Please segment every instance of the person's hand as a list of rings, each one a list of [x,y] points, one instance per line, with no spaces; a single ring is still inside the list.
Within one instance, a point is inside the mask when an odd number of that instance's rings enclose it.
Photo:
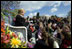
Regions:
[[[36,41],[40,40],[38,39],[37,37]]]
[[[25,22],[28,22],[26,19]]]
[[[39,34],[38,37],[39,39],[43,39],[42,38]]]
[[[62,29],[59,29],[57,30],[59,34],[60,33],[62,32]]]
[[[29,41],[31,42],[33,40],[32,37]]]

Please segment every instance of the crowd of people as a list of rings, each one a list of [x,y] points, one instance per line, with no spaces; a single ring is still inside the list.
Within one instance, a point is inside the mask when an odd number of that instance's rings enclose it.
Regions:
[[[31,42],[32,40],[31,41],[32,35],[33,32],[35,35],[35,40],[36,42],[33,48],[67,48],[71,47],[71,22],[69,22],[67,18],[59,17],[57,17],[53,16],[48,19],[46,17],[44,18],[29,18],[29,16],[25,19],[24,17],[23,19],[24,13],[25,13],[23,9],[20,9],[17,16],[16,15],[16,20],[14,20],[15,24],[15,26],[23,26],[27,27],[28,31],[28,41]],[[34,22],[29,22],[29,21],[33,21]],[[13,22],[13,24],[14,24],[14,23]]]

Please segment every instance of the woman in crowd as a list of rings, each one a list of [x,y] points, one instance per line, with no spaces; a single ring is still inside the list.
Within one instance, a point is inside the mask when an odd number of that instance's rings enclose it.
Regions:
[[[49,21],[47,27],[48,34],[49,32],[51,35],[54,30],[52,27],[52,23],[53,22]]]
[[[39,25],[38,35],[38,39],[37,40],[42,38],[41,35],[42,35],[42,31],[43,27],[44,27],[42,22],[40,22]]]
[[[71,46],[71,35],[69,31],[70,30],[68,26],[64,26],[61,34],[62,34],[62,43],[60,47],[63,48],[69,48],[67,47]]]

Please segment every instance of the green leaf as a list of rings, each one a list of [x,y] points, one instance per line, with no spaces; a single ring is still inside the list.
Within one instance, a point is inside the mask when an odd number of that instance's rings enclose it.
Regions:
[[[5,20],[5,16],[1,11],[1,14],[4,20]]]
[[[8,32],[9,26],[7,26],[6,31],[6,35]]]

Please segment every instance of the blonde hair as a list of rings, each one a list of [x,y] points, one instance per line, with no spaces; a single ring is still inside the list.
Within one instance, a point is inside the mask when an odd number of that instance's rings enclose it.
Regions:
[[[45,41],[45,43],[48,47],[49,45],[48,40],[49,34],[48,36],[48,32],[45,31],[45,28],[42,28],[42,37]]]
[[[26,12],[23,8],[18,10],[18,14],[21,14],[24,10],[24,14]]]

